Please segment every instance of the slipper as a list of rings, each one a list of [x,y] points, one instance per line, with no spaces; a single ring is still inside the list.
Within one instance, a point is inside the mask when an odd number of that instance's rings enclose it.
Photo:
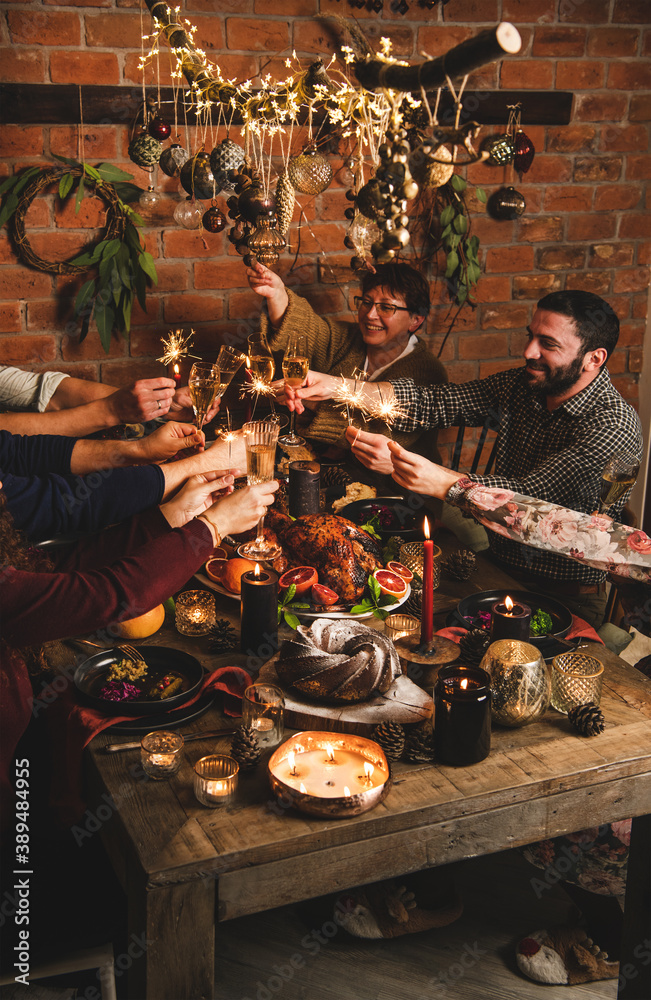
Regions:
[[[458,919],[463,911],[463,904],[457,891],[453,890],[450,899],[433,909],[420,908],[413,893],[405,885],[392,880],[386,880],[354,890],[339,897],[335,905],[334,920],[352,936],[370,939],[391,938],[447,925]]]
[[[607,953],[602,951],[582,928],[563,926],[552,931],[538,930],[521,940],[517,947],[516,958],[520,971],[531,980],[548,984],[571,985],[615,978],[619,975],[619,962],[609,961]]]

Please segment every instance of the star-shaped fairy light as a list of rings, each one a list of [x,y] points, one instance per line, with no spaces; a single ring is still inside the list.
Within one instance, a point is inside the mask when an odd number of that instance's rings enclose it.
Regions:
[[[177,330],[170,330],[167,337],[161,337],[161,343],[164,349],[164,354],[156,360],[166,365],[171,365],[178,364],[181,358],[186,357],[196,358],[196,356],[188,353],[191,346],[192,348],[192,338],[194,335],[194,330],[190,330],[189,334],[185,334],[181,328]]]

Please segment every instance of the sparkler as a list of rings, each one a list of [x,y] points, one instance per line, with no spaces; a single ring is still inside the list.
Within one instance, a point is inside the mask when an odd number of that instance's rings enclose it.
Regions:
[[[373,418],[382,420],[389,429],[395,421],[404,415],[404,411],[398,402],[393,398],[384,400],[382,392],[379,384],[377,386],[380,402],[371,409],[371,414]]]
[[[258,400],[260,396],[264,396],[275,397],[275,391],[270,383],[268,383],[259,377],[252,374],[249,368],[248,373],[250,377],[250,381],[247,385],[242,387],[240,398],[243,398],[245,394],[252,395],[255,399],[251,419],[253,419]]]
[[[181,358],[185,356],[200,360],[197,356],[189,354],[189,348],[192,347],[192,338],[195,331],[191,329],[189,334],[185,334],[182,329],[169,331],[167,338],[161,337],[161,343],[164,349],[164,354],[156,360],[168,366],[178,364]]]
[[[332,398],[334,402],[343,404],[348,421],[348,426],[352,426],[352,418],[351,409],[357,409],[363,414],[369,414],[372,409],[369,405],[369,401],[364,391],[363,384],[358,385],[357,379],[355,380],[353,389],[349,388],[344,377],[342,375],[342,383],[335,388]]]

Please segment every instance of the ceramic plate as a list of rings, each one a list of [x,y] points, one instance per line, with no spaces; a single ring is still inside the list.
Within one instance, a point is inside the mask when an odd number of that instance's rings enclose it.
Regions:
[[[85,701],[106,714],[119,715],[152,715],[177,709],[196,694],[204,678],[203,668],[196,658],[182,651],[168,647],[150,646],[135,647],[148,665],[147,686],[152,685],[167,673],[173,672],[183,677],[182,691],[164,700],[143,697],[126,701],[111,701],[101,697],[99,693],[105,683],[110,667],[124,657],[115,649],[103,650],[87,659],[77,667],[74,676],[75,686]]]
[[[502,590],[495,590],[473,594],[460,601],[454,613],[455,620],[454,624],[472,628],[472,620],[481,612],[490,612],[492,605],[499,601],[502,602],[507,595],[517,602],[525,604],[534,612],[540,608],[551,616],[553,624],[553,632],[548,635],[531,637],[529,641],[542,650],[554,643],[556,638],[562,638],[569,632],[572,622],[572,615],[566,607],[552,598],[530,592]]]

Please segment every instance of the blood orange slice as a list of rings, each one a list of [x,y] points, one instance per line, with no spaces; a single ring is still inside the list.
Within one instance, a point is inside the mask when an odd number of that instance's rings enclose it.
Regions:
[[[205,570],[208,577],[215,582],[220,582],[223,580],[228,560],[224,557],[212,557],[205,563]]]
[[[406,594],[408,585],[406,580],[402,576],[387,569],[377,569],[373,575],[379,584],[381,592],[397,597],[401,597]]]
[[[297,595],[302,594],[318,582],[318,575],[315,567],[301,566],[286,571],[279,579],[279,587],[282,589],[288,589],[294,583]]]
[[[340,599],[339,595],[328,587],[318,584],[313,584],[311,593],[312,601],[315,605],[328,606],[337,603]]]
[[[390,571],[397,574],[409,583],[413,580],[414,576],[413,572],[407,567],[401,563],[396,561],[391,561],[387,563],[385,568]]]

